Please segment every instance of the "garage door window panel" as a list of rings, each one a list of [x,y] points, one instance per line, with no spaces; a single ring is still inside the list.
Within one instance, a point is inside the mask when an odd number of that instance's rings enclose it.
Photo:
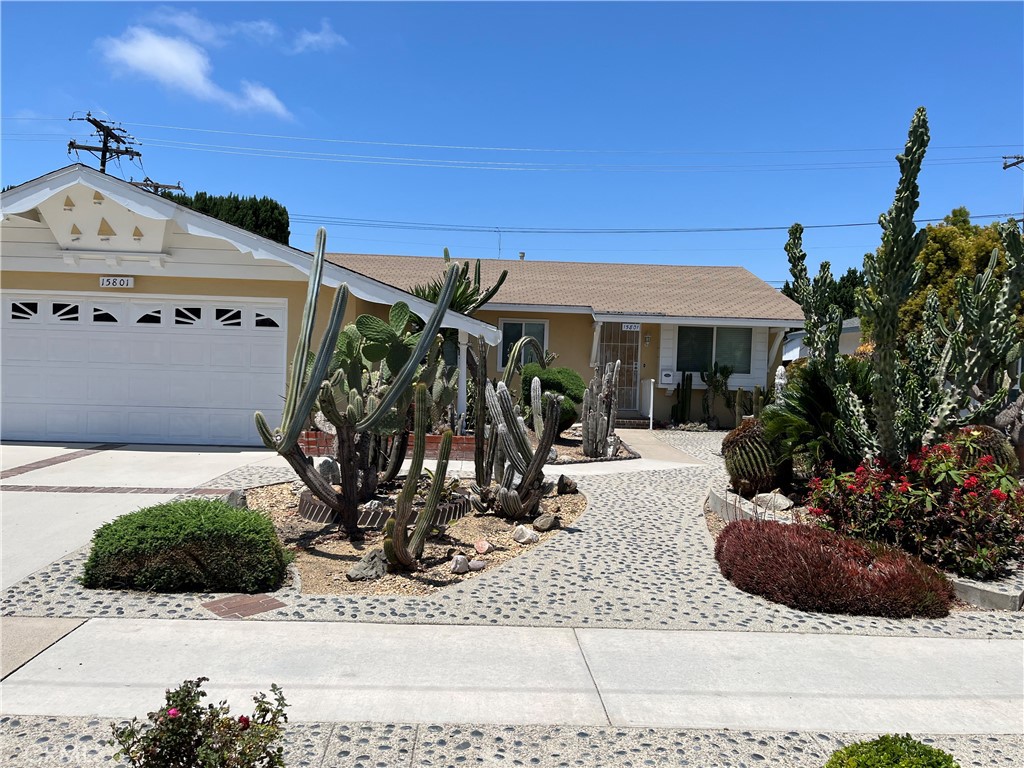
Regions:
[[[78,322],[80,318],[79,304],[75,303],[57,302],[52,302],[52,317],[61,322]]]
[[[38,321],[39,306],[38,302],[18,302],[16,301],[11,303],[8,317],[13,321]]]

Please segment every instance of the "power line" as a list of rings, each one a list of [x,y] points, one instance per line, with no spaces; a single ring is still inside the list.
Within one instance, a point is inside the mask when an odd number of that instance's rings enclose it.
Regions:
[[[305,214],[290,214],[290,221],[300,223],[329,224],[337,226],[427,231],[534,234],[588,234],[592,235],[647,234],[685,234],[708,233],[787,231],[791,225],[743,227],[639,228],[570,228],[448,224],[386,220],[363,219]],[[804,225],[804,230],[850,228],[877,226],[878,221],[868,222]],[[1017,217],[1018,213],[972,215],[971,219],[987,219]],[[917,219],[918,224],[941,222],[945,218]]]
[[[259,133],[125,121],[130,125],[145,128],[249,137],[279,140],[410,148],[473,151],[588,154],[715,155],[815,154],[874,152],[902,152],[902,147],[814,149],[752,150],[700,150],[671,148],[657,149],[637,149],[607,148],[603,149],[519,147],[382,141],[375,140],[314,137]],[[1020,141],[999,144],[931,146],[931,149],[987,149],[1017,147],[1021,146]],[[36,120],[40,121],[61,120],[65,118],[43,118],[4,116],[0,120]]]

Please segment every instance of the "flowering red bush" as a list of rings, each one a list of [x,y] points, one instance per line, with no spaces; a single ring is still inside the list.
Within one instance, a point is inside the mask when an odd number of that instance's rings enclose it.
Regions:
[[[849,536],[893,544],[939,567],[970,578],[989,579],[1003,574],[1009,561],[1024,555],[1024,488],[987,454],[972,461],[972,432],[964,429],[953,441],[924,449],[908,458],[902,471],[872,463],[863,463],[852,473],[830,474],[810,481],[809,512],[822,526]]]
[[[916,616],[934,618],[947,616],[953,595],[952,587],[942,574],[902,551],[880,544],[860,543],[815,526],[755,520],[729,522],[718,538],[715,555],[723,574],[741,590],[804,611],[904,618]]]

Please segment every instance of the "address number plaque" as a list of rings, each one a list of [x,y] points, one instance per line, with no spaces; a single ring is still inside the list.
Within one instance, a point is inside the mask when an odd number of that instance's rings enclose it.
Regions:
[[[100,288],[134,288],[134,277],[126,276],[100,276],[99,283]]]

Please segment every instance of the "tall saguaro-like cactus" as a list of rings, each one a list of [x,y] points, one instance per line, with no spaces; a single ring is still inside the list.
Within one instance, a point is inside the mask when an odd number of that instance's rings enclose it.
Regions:
[[[917,258],[927,239],[927,230],[917,230],[914,219],[919,203],[919,189],[917,180],[929,141],[928,123],[925,108],[917,108],[911,123],[904,153],[897,156],[901,174],[891,209],[880,216],[879,223],[882,228],[882,241],[877,253],[867,253],[864,258],[865,289],[859,291],[859,307],[862,315],[871,326],[871,336],[874,346],[872,361],[872,390],[880,456],[891,462],[900,462],[907,447],[907,436],[900,434],[898,419],[899,403],[898,380],[899,352],[899,309],[911,294],[919,281],[921,270]]]
[[[324,336],[307,375],[307,363],[323,269],[327,233],[321,228],[317,234],[300,332],[289,377],[281,427],[272,430],[261,412],[255,415],[257,430],[266,445],[284,457],[315,496],[332,509],[351,538],[359,538],[358,513],[362,484],[376,482],[376,474],[360,473],[360,468],[372,467],[366,454],[370,449],[370,435],[381,430],[393,432],[401,427],[394,407],[401,399],[409,397],[409,390],[436,336],[455,289],[459,268],[454,265],[450,268],[439,300],[410,352],[394,332],[394,323],[364,321],[361,331],[374,346],[361,348],[362,362],[377,366],[374,372],[339,369],[327,381],[325,377],[335,353],[348,294],[347,286],[339,287]],[[318,402],[321,412],[335,427],[338,441],[338,458],[342,482],[339,492],[315,471],[298,445],[297,438],[312,410],[314,401]]]
[[[621,361],[617,360],[613,363],[609,362],[602,378],[598,367],[584,394],[581,419],[582,433],[582,449],[585,456],[593,458],[612,456],[618,447],[618,439],[614,433],[615,421],[617,417],[617,384]]]

